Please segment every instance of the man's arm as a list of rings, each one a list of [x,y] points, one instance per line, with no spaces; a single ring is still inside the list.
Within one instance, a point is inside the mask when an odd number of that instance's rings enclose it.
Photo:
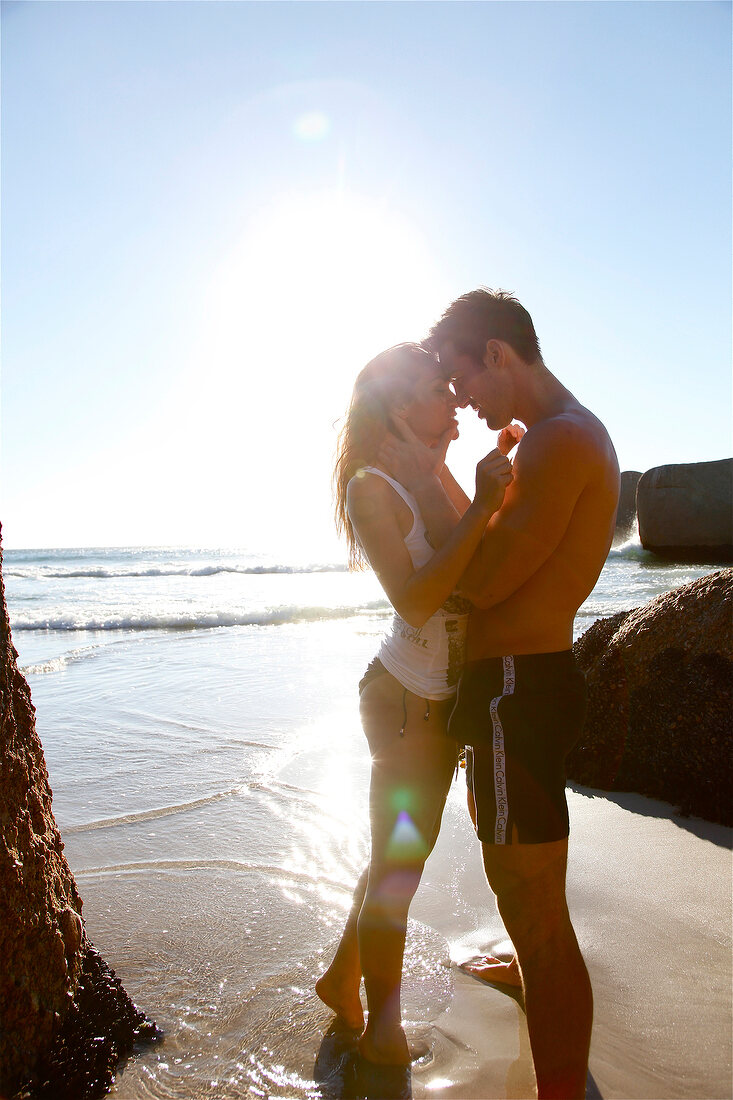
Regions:
[[[446,495],[454,509],[459,516],[463,515],[470,503],[470,499],[459,484],[455,479],[445,463],[438,475]]]
[[[514,477],[508,488],[501,508],[490,520],[480,545],[459,585],[460,590],[479,608],[489,608],[504,601],[532,577],[557,548],[566,532],[579,497],[588,482],[596,456],[586,434],[577,426],[562,417],[540,423],[528,432],[518,450],[513,469]]]
[[[450,528],[451,521],[455,525],[449,512],[440,502],[436,494],[434,500],[427,496],[424,500],[415,493],[433,545],[437,547],[444,541],[440,524]],[[470,499],[455,479],[444,462],[438,473],[438,475],[446,496],[458,516],[462,516],[470,505]],[[498,437],[496,449],[504,456],[508,456],[525,434],[524,425],[513,423],[501,430]],[[433,532],[431,528],[431,521],[435,527],[435,537],[442,541],[433,541]]]
[[[406,423],[400,421],[396,430],[400,433],[388,432],[380,450],[379,460],[402,485],[417,498],[430,543],[436,550],[444,546],[456,528],[471,502],[445,466],[445,454],[453,436],[453,428],[446,432],[436,448],[429,448],[420,441]]]
[[[406,424],[400,424],[401,440],[393,434],[389,434],[380,452],[380,459],[396,479],[415,496],[432,546],[438,550],[448,540],[470,505],[471,501],[445,464],[444,458],[450,439],[447,432],[441,447],[434,451],[422,444]],[[524,426],[514,423],[503,429],[499,434],[496,449],[506,457],[525,434]]]
[[[444,546],[456,528],[471,503],[451,476],[445,477],[442,472],[413,481],[410,491],[416,498],[427,533],[430,544],[437,550]],[[448,472],[444,466],[443,471]]]

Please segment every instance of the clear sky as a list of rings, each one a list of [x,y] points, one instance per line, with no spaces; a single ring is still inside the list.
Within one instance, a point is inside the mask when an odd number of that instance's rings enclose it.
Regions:
[[[547,365],[607,423],[624,469],[731,455],[731,4],[712,2],[237,2],[67,2],[2,3],[2,516],[6,547],[181,544],[338,556],[331,520],[330,471],[336,431],[358,369],[384,346],[421,337],[449,300],[479,284],[513,290],[533,315]],[[459,477],[470,489],[474,463],[495,441],[468,411],[450,457]]]

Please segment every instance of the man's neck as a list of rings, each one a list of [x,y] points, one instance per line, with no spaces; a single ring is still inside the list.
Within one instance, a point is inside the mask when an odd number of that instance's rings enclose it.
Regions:
[[[515,417],[529,428],[541,421],[557,415],[578,404],[575,397],[546,367],[541,360],[531,364],[523,364],[515,375]]]

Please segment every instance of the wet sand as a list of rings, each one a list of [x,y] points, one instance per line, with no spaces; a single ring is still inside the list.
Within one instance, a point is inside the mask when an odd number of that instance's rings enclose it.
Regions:
[[[443,830],[413,908],[408,940],[403,1004],[408,1036],[427,1040],[431,1053],[405,1074],[355,1076],[350,1054],[354,1039],[333,1029],[333,1017],[311,991],[337,937],[336,925],[309,942],[289,943],[262,961],[261,979],[254,988],[242,979],[255,960],[237,958],[236,932],[242,916],[254,926],[259,916],[240,910],[238,878],[220,874],[201,881],[141,881],[135,876],[91,878],[86,884],[87,916],[93,937],[103,942],[104,912],[126,904],[126,894],[146,890],[149,903],[140,929],[129,927],[118,971],[128,989],[163,1026],[182,998],[199,1003],[182,1032],[169,1033],[161,1051],[144,1052],[129,1063],[113,1092],[121,1098],[180,1095],[199,1097],[288,1096],[292,1097],[393,1096],[476,1098],[525,1098],[533,1095],[533,1077],[524,1015],[515,995],[466,976],[455,964],[498,945],[505,937],[484,878],[459,783],[451,794]],[[587,790],[569,791],[572,825],[568,897],[577,932],[596,993],[588,1097],[721,1100],[731,1095],[730,830],[695,819],[675,818],[668,805],[632,795],[603,796]],[[220,1072],[214,1076],[196,1070],[210,1065],[213,1047]],[[275,891],[263,897],[262,920],[276,903]],[[178,974],[182,957],[190,964]]]
[[[237,1100],[241,1097],[330,1098],[368,1094],[386,1100],[385,1084],[348,1081],[348,1044],[331,1032],[332,1016],[314,994],[314,984],[332,955],[367,850],[368,753],[357,721],[355,685],[375,650],[381,622],[329,623],[168,636],[149,634],[94,650],[94,659],[36,679],[33,687],[54,789],[54,808],[81,894],[89,936],[133,999],[164,1030],[163,1042],[131,1058],[112,1091],[120,1100]],[[671,806],[636,796],[603,797],[571,790],[570,906],[595,987],[596,1013],[591,1055],[592,1093],[609,1098],[721,1100],[730,1096],[730,834],[726,828],[674,817]],[[415,901],[408,933],[403,1004],[409,1036],[426,1037],[432,1053],[411,1072],[413,1097],[494,1098],[532,1096],[532,1074],[524,1015],[511,994],[481,984],[454,965],[504,940],[466,810],[463,774],[451,791],[441,834]]]
[[[674,818],[668,805],[633,795],[602,796],[580,789],[569,792],[572,826],[568,881],[569,906],[594,987],[595,1007],[588,1095],[612,1098],[723,1098],[731,1096],[731,891],[730,830],[695,819]],[[532,1072],[524,1017],[512,994],[480,983],[452,967],[454,996],[448,1009],[435,1023],[436,1051],[449,1050],[435,1061],[442,1063],[413,1073],[413,1094],[472,1098],[532,1096]],[[453,821],[441,838],[429,879],[432,883],[451,873],[458,875],[468,908],[457,920],[440,905],[439,888],[428,889],[415,901],[414,916],[429,922],[448,939],[454,962],[494,947],[503,936],[497,916],[489,909],[482,920],[481,867],[475,849],[457,863],[453,857],[458,830]],[[429,1087],[432,1072],[445,1078],[437,1091]]]

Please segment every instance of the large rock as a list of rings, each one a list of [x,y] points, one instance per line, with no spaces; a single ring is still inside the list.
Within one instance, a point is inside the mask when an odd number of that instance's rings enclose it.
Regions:
[[[640,539],[644,548],[664,556],[688,560],[725,561],[733,559],[733,458],[718,461],[660,466],[645,472],[639,480],[636,497]]]
[[[623,471],[620,476],[620,490],[614,539],[616,544],[627,540],[635,530],[636,522],[636,493],[638,483],[642,475],[640,471]]]
[[[64,1098],[79,1100],[102,1095],[110,1086],[117,1063],[139,1037],[155,1037],[155,1028],[132,1004],[116,978],[88,942],[82,918],[82,904],[52,812],[52,795],[28,684],[17,668],[17,652],[13,649],[2,578],[2,557],[0,553],[0,1096]]]
[[[724,569],[656,598],[644,607],[597,621],[573,646],[575,654],[588,679],[589,706],[584,733],[567,760],[568,776],[581,784],[602,789],[634,791],[675,804],[685,813],[733,825],[731,764],[733,759],[733,569]]]

